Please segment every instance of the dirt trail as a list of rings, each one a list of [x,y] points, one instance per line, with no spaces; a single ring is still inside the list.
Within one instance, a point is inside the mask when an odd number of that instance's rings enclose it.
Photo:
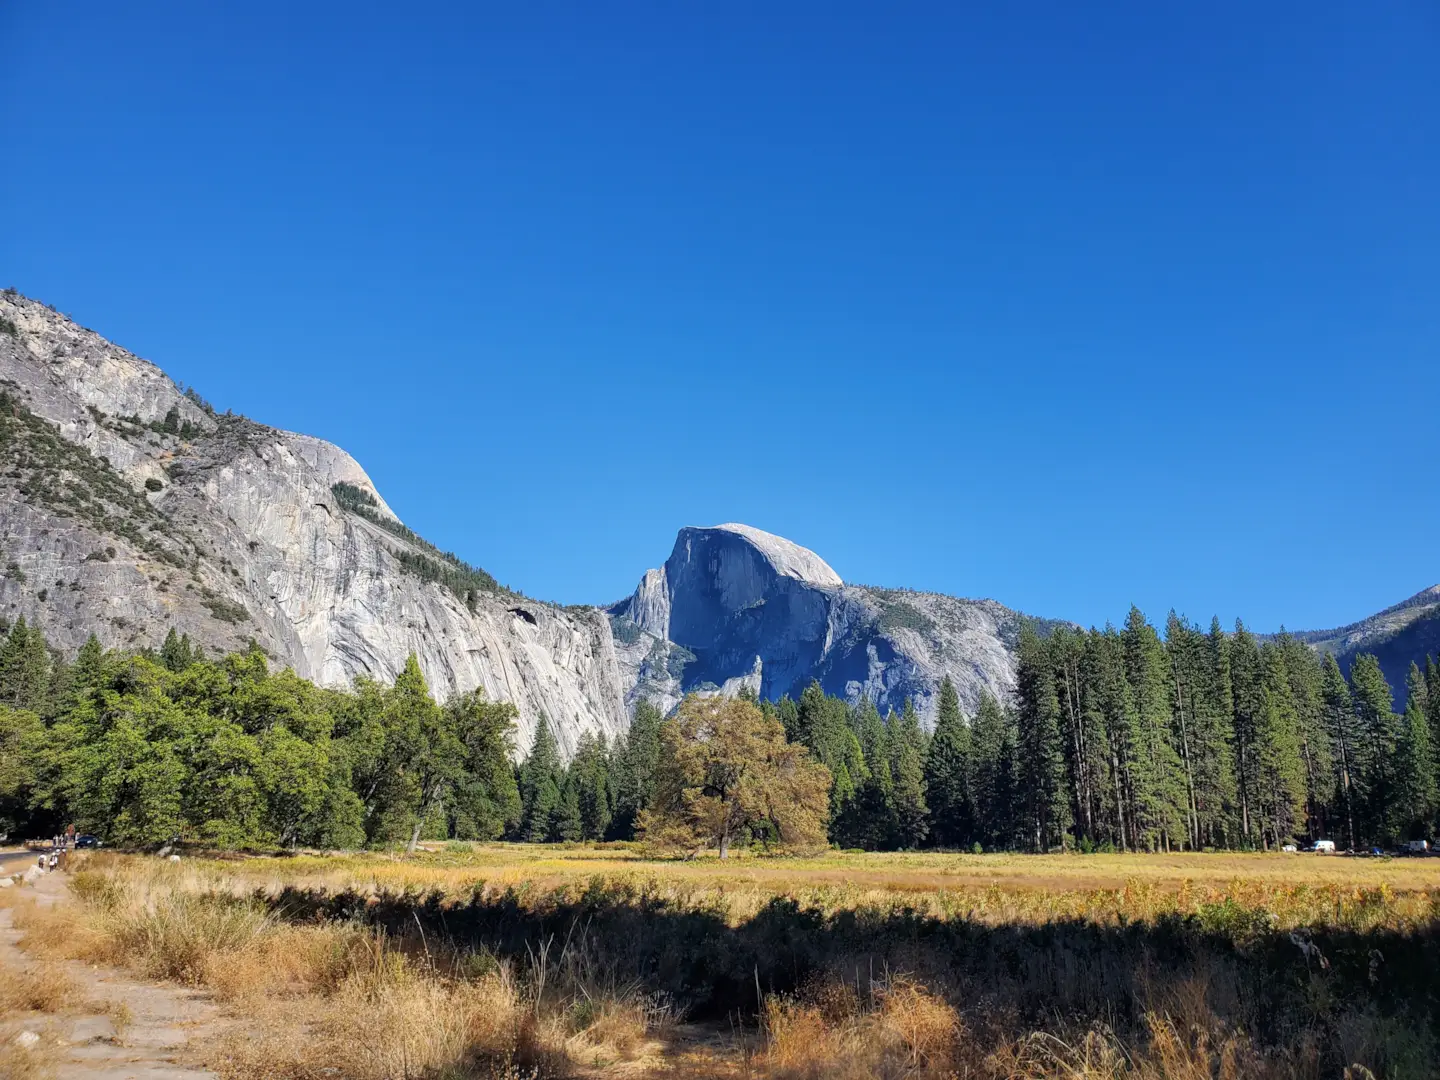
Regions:
[[[64,960],[59,966],[79,987],[84,1006],[58,1015],[31,1013],[0,1018],[0,1056],[21,1054],[13,1042],[23,1031],[35,1032],[42,1042],[29,1053],[43,1061],[43,1074],[62,1080],[197,1080],[218,1075],[203,1066],[207,1050],[234,1026],[204,994],[173,987],[138,981],[116,969]],[[37,959],[17,946],[22,933],[13,927],[11,910],[0,907],[0,959],[9,970],[36,967]],[[45,876],[24,892],[42,904],[69,903],[68,877],[60,872]]]

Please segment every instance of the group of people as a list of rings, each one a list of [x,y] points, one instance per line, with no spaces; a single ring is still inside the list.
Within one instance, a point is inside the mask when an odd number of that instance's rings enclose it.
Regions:
[[[68,852],[75,846],[76,834],[76,827],[72,824],[62,833],[51,837],[48,851],[42,849],[38,855],[38,868],[43,871],[53,871],[57,869],[65,869],[68,859]]]

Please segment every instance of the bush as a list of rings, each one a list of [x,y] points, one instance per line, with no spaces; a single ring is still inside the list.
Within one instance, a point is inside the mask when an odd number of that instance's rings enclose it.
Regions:
[[[160,480],[154,477],[146,478],[145,485],[146,490],[152,492],[158,492],[162,490],[164,486]]]

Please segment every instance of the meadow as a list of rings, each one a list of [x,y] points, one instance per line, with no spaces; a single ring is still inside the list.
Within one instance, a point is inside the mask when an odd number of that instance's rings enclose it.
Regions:
[[[110,853],[85,859],[71,878],[75,902],[42,909],[8,890],[27,947],[205,988],[248,1023],[247,1034],[215,1048],[212,1066],[228,1077],[646,1076],[1083,1078],[1432,1077],[1440,1073],[1440,934],[1440,860],[1247,854],[1069,855],[826,854],[818,857],[651,860],[630,845],[449,845],[409,857],[382,854],[188,857],[179,863]]]

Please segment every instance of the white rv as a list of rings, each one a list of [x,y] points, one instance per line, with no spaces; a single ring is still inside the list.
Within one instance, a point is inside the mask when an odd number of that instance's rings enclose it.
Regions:
[[[1336,852],[1336,847],[1333,840],[1322,840],[1315,841],[1310,850],[1316,853],[1323,853],[1330,854]]]

